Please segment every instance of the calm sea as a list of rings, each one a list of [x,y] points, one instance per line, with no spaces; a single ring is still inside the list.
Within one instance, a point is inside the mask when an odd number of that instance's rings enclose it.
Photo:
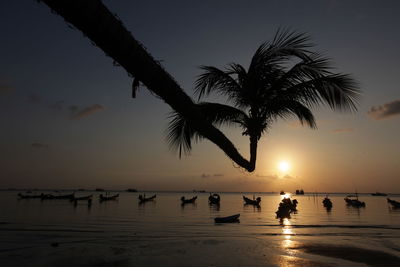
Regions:
[[[376,251],[383,252],[383,258],[392,255],[394,260],[400,256],[400,210],[394,210],[389,207],[386,198],[360,194],[359,199],[366,202],[366,208],[354,208],[346,206],[343,194],[334,194],[329,196],[333,203],[333,208],[329,213],[322,205],[323,195],[310,195],[292,196],[298,200],[298,212],[289,219],[281,222],[274,216],[282,196],[275,194],[256,194],[262,197],[261,208],[243,205],[242,193],[221,193],[221,205],[217,207],[208,205],[208,193],[157,193],[156,201],[138,205],[138,193],[120,192],[119,200],[100,203],[98,199],[99,192],[78,192],[76,196],[94,194],[93,204],[89,207],[85,200],[75,206],[67,200],[17,199],[17,191],[2,191],[0,195],[0,266],[157,266],[225,266],[229,264],[233,266],[301,266],[306,263],[310,266],[365,266],[368,262],[361,263],[344,257],[315,252],[310,247],[326,247],[331,252],[336,248],[343,255],[349,248],[359,248],[361,253]],[[228,224],[215,224],[213,218],[241,213],[240,223]],[[187,198],[198,195],[197,203],[181,206],[180,198],[184,194]],[[388,196],[399,201],[400,196]],[[153,192],[146,192],[146,196],[151,196]]]

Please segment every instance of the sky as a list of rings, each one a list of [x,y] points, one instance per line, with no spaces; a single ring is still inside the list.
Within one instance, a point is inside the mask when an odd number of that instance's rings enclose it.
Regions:
[[[141,87],[136,98],[131,98],[131,79],[123,68],[114,66],[112,60],[96,47],[79,31],[69,28],[63,18],[51,12],[47,5],[33,1],[4,0],[0,5],[0,188],[87,188],[163,190],[251,191],[260,192],[304,190],[326,192],[400,192],[400,92],[398,86],[400,51],[400,18],[397,13],[400,8],[400,1],[335,0],[295,1],[283,0],[265,1],[104,1],[105,5],[120,17],[126,27],[168,71],[189,95],[193,96],[194,81],[201,72],[199,65],[209,65],[221,68],[232,62],[248,66],[253,53],[262,42],[270,40],[280,26],[308,33],[316,45],[315,50],[331,58],[339,72],[352,74],[359,83],[363,93],[356,113],[339,113],[323,107],[313,110],[317,120],[317,130],[301,127],[296,120],[281,120],[275,123],[259,143],[256,172],[248,173],[238,167],[213,144],[206,140],[194,145],[192,153],[180,159],[176,153],[170,150],[165,139],[170,107]],[[248,141],[238,129],[224,128],[223,132],[233,141],[241,153],[248,157]],[[290,169],[284,172],[278,168],[281,161],[289,163]]]

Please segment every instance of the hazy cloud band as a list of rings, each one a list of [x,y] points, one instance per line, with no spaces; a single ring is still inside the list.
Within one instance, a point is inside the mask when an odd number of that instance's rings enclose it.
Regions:
[[[375,120],[382,120],[395,116],[400,115],[400,100],[394,100],[396,101],[389,102],[379,106],[374,106],[367,112],[368,116]]]

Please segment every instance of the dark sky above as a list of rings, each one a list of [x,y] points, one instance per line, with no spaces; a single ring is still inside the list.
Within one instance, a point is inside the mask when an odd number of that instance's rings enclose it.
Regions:
[[[113,66],[112,61],[77,30],[70,29],[61,17],[51,13],[48,7],[35,1],[16,1],[6,0],[0,2],[0,179],[0,187],[105,187],[114,188],[137,187],[145,189],[182,189],[205,188],[211,190],[260,190],[271,191],[300,186],[327,191],[377,190],[400,191],[400,152],[399,131],[400,95],[398,87],[400,49],[400,32],[399,1],[156,1],[104,1],[105,5],[120,17],[128,29],[172,75],[190,95],[201,64],[222,67],[229,63],[234,62],[247,66],[254,51],[262,42],[270,39],[279,27],[286,27],[311,34],[317,50],[332,58],[340,72],[351,73],[360,83],[363,93],[358,112],[354,114],[333,113],[327,109],[316,109],[318,131],[298,127],[295,121],[283,121],[276,124],[260,145],[257,171],[250,175],[237,170],[219,149],[207,141],[195,146],[192,155],[181,160],[170,150],[164,140],[169,107],[142,87],[136,99],[130,99],[131,79],[122,68]],[[228,129],[227,134],[246,155],[248,149],[247,140],[242,138],[239,131]],[[280,178],[276,166],[280,160],[290,161],[292,167],[288,178]]]

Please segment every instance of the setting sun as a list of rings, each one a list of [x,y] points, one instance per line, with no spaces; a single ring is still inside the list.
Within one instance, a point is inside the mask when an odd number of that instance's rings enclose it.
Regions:
[[[290,167],[289,163],[285,161],[281,161],[281,163],[280,161],[278,167],[280,171],[285,172],[289,171]]]

